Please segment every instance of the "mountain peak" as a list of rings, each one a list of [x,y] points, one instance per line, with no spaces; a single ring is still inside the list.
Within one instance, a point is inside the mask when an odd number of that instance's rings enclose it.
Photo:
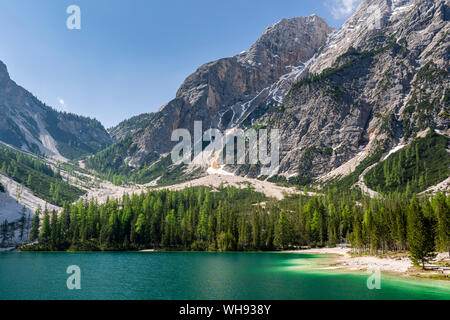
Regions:
[[[133,136],[133,152],[129,156],[129,164],[138,165],[144,161],[151,161],[157,155],[171,151],[172,145],[164,142],[169,141],[171,133],[175,128],[186,128],[193,131],[193,122],[202,120],[204,127],[215,127],[223,129],[236,126],[245,121],[252,112],[259,106],[271,103],[270,98],[276,93],[277,97],[288,90],[295,77],[290,77],[294,70],[300,72],[305,65],[327,42],[329,36],[334,30],[321,18],[314,16],[283,19],[278,22],[267,27],[250,49],[230,58],[225,58],[204,64],[186,79],[177,92],[176,98],[164,106],[155,115],[145,129]],[[282,89],[279,84],[280,80],[284,84]]]
[[[324,19],[315,15],[307,17],[298,17],[287,19],[283,19],[278,22],[267,27],[259,38],[245,56],[244,60],[253,65],[275,65],[281,61],[281,64],[285,66],[295,66],[300,63],[304,63],[309,60],[326,41],[329,34],[335,30],[329,26]]]
[[[6,65],[1,61],[0,62],[0,81],[2,81],[6,79],[10,79],[9,73]]]

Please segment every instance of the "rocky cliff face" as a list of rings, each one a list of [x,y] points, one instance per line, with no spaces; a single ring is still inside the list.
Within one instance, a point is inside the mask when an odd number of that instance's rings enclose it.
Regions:
[[[280,171],[287,176],[301,175],[305,178],[316,178],[336,169],[350,161],[358,163],[377,150],[387,151],[399,144],[404,144],[413,139],[421,131],[430,127],[436,130],[448,130],[449,120],[438,115],[449,110],[448,43],[449,21],[449,1],[368,0],[362,2],[356,12],[333,37],[304,75],[305,78],[294,85],[286,98],[283,111],[272,115],[266,114],[261,118],[282,131],[282,150]],[[344,175],[349,173],[341,170],[340,174]]]
[[[449,119],[438,115],[443,112],[449,112],[448,40],[449,28],[449,0],[364,0],[353,15],[338,31],[334,31],[318,16],[284,20],[267,28],[251,49],[236,56],[205,64],[187,79],[180,88],[175,99],[160,109],[145,128],[134,136],[121,161],[137,167],[150,164],[172,149],[173,145],[170,141],[171,132],[178,127],[192,129],[194,121],[202,119],[204,128],[217,128],[221,129],[257,127],[281,130],[281,161],[278,173],[286,177],[296,177],[305,182],[317,178],[329,178],[346,175],[365,159],[377,152],[388,152],[398,146],[406,144],[429,128],[448,134]],[[256,176],[262,174],[259,166],[229,166],[224,169],[239,175]]]
[[[170,151],[174,145],[170,142],[171,133],[174,129],[181,128],[193,129],[194,121],[203,121],[204,128],[218,128],[223,129],[239,126],[257,106],[263,103],[267,106],[273,102],[280,101],[284,95],[282,91],[287,91],[298,74],[304,69],[305,65],[325,44],[332,30],[324,20],[314,15],[304,18],[284,19],[266,29],[260,38],[249,50],[231,58],[226,58],[203,65],[193,74],[187,78],[178,91],[176,98],[161,108],[141,134],[135,135],[132,148],[137,150],[128,159],[131,165],[137,165],[159,157],[159,155]]]
[[[127,135],[132,135],[139,131],[147,126],[154,115],[153,113],[144,113],[123,121],[116,126],[108,129],[108,131],[112,137],[114,141],[118,141],[123,139],[127,137]]]
[[[0,140],[6,143],[26,151],[52,156],[61,159],[78,157],[84,154],[97,152],[112,143],[110,136],[98,121],[71,114],[58,112],[42,103],[29,92],[10,79],[6,66],[0,61]]]

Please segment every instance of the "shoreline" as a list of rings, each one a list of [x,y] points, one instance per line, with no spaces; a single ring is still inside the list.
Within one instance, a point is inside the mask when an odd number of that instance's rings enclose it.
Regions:
[[[311,248],[313,249],[293,250],[283,251],[289,253],[328,255],[334,256],[326,266],[317,268],[317,270],[331,270],[357,272],[372,270],[379,270],[383,272],[387,272],[399,276],[404,276],[416,279],[420,278],[425,279],[450,281],[450,270],[439,272],[432,270],[424,270],[414,267],[409,257],[403,255],[384,257],[380,257],[371,255],[351,256],[351,249],[347,248]],[[435,261],[444,260],[450,263],[449,253],[439,253]]]

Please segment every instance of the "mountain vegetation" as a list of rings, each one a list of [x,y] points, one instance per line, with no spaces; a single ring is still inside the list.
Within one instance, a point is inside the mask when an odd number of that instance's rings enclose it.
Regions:
[[[401,192],[405,191],[409,194],[424,191],[429,187],[438,183],[450,176],[450,155],[447,150],[450,139],[434,132],[434,130],[430,130],[426,137],[415,140],[408,146],[390,156],[385,160],[381,162],[368,172],[365,176],[365,181],[367,185],[373,189],[386,193],[396,191]]]
[[[127,162],[123,163],[122,159],[126,157],[126,153],[131,142],[131,134],[125,138],[115,143],[104,150],[86,159],[86,165],[89,169],[93,169],[105,179],[112,182],[116,185],[120,185],[131,182],[141,184],[146,184],[158,179],[158,186],[164,186],[183,182],[200,176],[202,172],[201,167],[189,173],[186,173],[186,165],[175,165],[172,163],[171,156],[164,156],[159,159],[153,158],[147,162],[137,167],[130,166]]]
[[[107,147],[111,142],[102,125],[98,120],[77,115],[72,113],[51,111],[46,112],[45,121],[48,124],[46,129],[57,142],[57,149],[63,156],[69,159],[73,159],[97,152]],[[54,125],[59,123],[64,125]]]
[[[66,201],[76,201],[84,192],[64,181],[60,174],[38,158],[12,149],[6,146],[0,145],[0,172],[4,175],[9,177],[32,191],[34,195],[46,201],[55,205],[61,205]]]
[[[133,134],[142,129],[146,127],[154,115],[154,113],[144,113],[123,121],[116,126],[108,129],[108,131],[115,141],[119,141],[124,138],[131,134]]]
[[[68,250],[73,251],[96,250],[133,250],[149,248],[172,250],[230,251],[241,250],[272,250],[294,248],[302,246],[333,246],[348,241],[356,251],[375,254],[379,252],[410,250],[414,261],[423,264],[437,249],[448,251],[450,197],[440,194],[430,200],[397,194],[385,199],[362,198],[360,202],[349,201],[358,194],[351,191],[344,197],[339,193],[330,192],[319,197],[293,196],[279,202],[253,191],[250,187],[242,189],[222,187],[214,192],[207,188],[189,188],[182,191],[152,191],[138,195],[124,195],[121,200],[112,200],[100,205],[94,200],[72,204],[65,204],[62,213],[46,212],[40,226],[40,233],[32,232],[30,242],[39,239],[39,244],[24,246],[21,250]],[[36,219],[33,229],[38,230]]]

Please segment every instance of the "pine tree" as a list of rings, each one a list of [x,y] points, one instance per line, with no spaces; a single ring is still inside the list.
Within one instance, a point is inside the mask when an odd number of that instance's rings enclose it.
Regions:
[[[49,214],[47,210],[45,210],[43,219],[42,226],[39,236],[39,242],[45,245],[47,245],[49,240],[50,240],[51,233],[50,218]]]
[[[252,215],[252,245],[254,249],[259,249],[260,247],[260,218],[259,220],[260,214],[254,211]]]
[[[22,242],[23,240],[26,227],[26,220],[27,222],[26,213],[26,207],[22,206],[21,216],[18,222],[19,222],[19,233],[20,241]]]
[[[3,162],[1,169],[2,173],[6,175],[7,173],[7,167],[6,162]]]
[[[2,240],[1,243],[3,247],[7,245],[8,245],[9,239],[9,225],[8,220],[4,220],[0,228],[0,235]]]
[[[32,242],[36,241],[37,240],[39,235],[40,219],[41,209],[39,204],[38,206],[34,216],[31,229],[29,236],[29,241]]]
[[[60,240],[60,234],[58,226],[58,217],[56,211],[53,211],[51,216],[50,229],[50,234],[51,246],[52,250],[57,250]]]
[[[289,222],[287,219],[286,214],[284,210],[281,210],[279,217],[279,218],[275,227],[274,241],[274,245],[278,247],[283,249],[288,247],[290,239],[290,231]]]
[[[357,216],[355,216],[353,232],[353,241],[352,246],[358,250],[358,252],[361,252],[364,247],[363,234],[362,230],[362,226],[360,218]]]
[[[442,251],[448,251],[450,257],[450,209],[446,202],[445,195],[443,194],[438,194],[434,200],[433,198],[432,205],[437,219],[436,234],[436,244],[438,249]]]
[[[430,223],[425,217],[421,211],[416,199],[414,198],[408,209],[408,239],[411,259],[416,266],[421,265],[423,270],[425,267],[425,263],[427,263],[435,257],[434,250],[434,239]]]

